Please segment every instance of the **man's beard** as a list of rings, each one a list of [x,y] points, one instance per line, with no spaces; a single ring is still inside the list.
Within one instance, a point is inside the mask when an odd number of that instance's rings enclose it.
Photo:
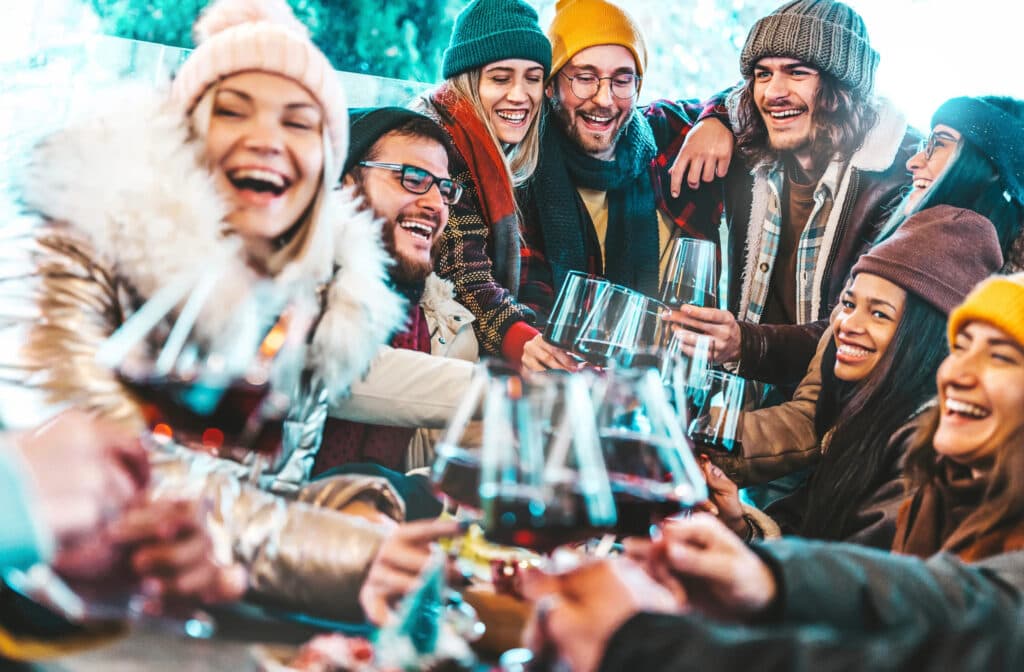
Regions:
[[[410,259],[398,253],[395,238],[395,230],[399,225],[389,221],[383,230],[383,241],[386,249],[395,263],[390,269],[390,275],[395,282],[403,284],[413,284],[422,283],[433,272],[438,248],[436,240],[432,243],[430,261],[426,262],[418,259]]]
[[[552,110],[563,132],[586,154],[593,155],[613,153],[626,128],[627,123],[621,123],[611,136],[605,141],[599,133],[590,133],[582,127],[582,123],[573,123],[573,113],[564,106],[556,96],[550,99]],[[609,116],[614,116],[620,112],[617,110],[611,110]],[[574,115],[579,119],[578,110]]]

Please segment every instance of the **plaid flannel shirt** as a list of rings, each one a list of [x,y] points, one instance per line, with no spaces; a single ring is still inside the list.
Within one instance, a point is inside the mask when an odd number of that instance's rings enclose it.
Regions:
[[[796,272],[796,294],[797,324],[804,324],[815,321],[818,317],[812,313],[815,271],[826,234],[827,214],[831,209],[834,194],[846,165],[832,161],[819,181],[814,193],[815,203],[798,241]],[[765,216],[762,222],[756,267],[761,271],[751,278],[747,307],[739,319],[753,323],[759,323],[764,311],[778,250],[782,226],[782,206],[781,197],[785,175],[781,164],[776,164],[762,168],[769,191]]]

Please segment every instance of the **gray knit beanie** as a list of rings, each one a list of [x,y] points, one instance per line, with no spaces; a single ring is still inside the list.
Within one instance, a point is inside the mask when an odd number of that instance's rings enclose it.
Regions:
[[[750,77],[757,62],[764,57],[784,57],[795,58],[831,75],[862,96],[868,96],[872,93],[879,55],[872,47],[862,17],[845,4],[831,0],[793,0],[756,22],[749,34],[741,54],[741,71],[744,77]]]
[[[552,52],[550,43],[539,25],[537,11],[523,0],[473,0],[456,18],[449,45],[442,56],[442,75],[447,80],[459,74],[505,59],[522,59],[537,62],[543,66],[545,79],[550,75]]]

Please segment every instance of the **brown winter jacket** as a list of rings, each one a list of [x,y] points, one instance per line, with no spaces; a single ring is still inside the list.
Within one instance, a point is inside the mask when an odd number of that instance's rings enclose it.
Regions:
[[[828,315],[836,303],[854,263],[870,245],[903,196],[902,190],[909,184],[905,163],[916,151],[921,135],[890,115],[888,105],[883,104],[883,119],[868,137],[852,159],[841,187],[833,208],[838,217],[832,246],[820,252],[827,257],[827,269],[817,290],[820,296],[816,321],[801,325],[774,325],[741,323],[741,350],[739,374],[748,378],[779,384],[795,384],[814,354],[814,348],[827,325]],[[763,223],[750,221],[755,191],[768,188],[763,178],[757,178],[743,166],[740,159],[735,159],[726,179],[726,219],[729,233],[730,289],[730,312],[741,314],[742,289],[747,271],[748,255],[757,255],[758,250],[747,250],[750,227],[760,227]]]
[[[821,458],[820,443],[815,431],[814,418],[822,380],[821,369],[822,355],[832,336],[832,330],[828,328],[819,340],[817,350],[795,392],[791,401],[772,407],[745,413],[742,426],[742,449],[736,454],[710,453],[709,457],[739,486],[744,487],[769,481],[813,465]]]

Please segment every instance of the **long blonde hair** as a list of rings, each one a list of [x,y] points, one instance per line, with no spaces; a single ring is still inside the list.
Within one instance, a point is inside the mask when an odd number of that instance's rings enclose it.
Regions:
[[[505,159],[505,166],[512,184],[516,188],[527,182],[533,175],[539,160],[541,119],[543,114],[543,105],[537,112],[521,142],[508,148],[499,140],[479,95],[479,90],[482,68],[477,68],[454,76],[447,81],[458,95],[471,104],[479,119],[483,122],[496,146],[503,149],[502,153]]]

